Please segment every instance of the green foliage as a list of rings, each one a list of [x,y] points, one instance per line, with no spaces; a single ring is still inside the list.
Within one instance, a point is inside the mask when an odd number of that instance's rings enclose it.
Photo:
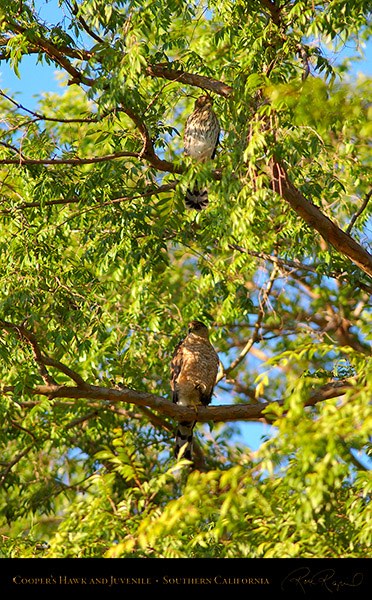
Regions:
[[[370,2],[213,0],[196,4],[177,0],[145,2],[89,0],[52,2],[56,17],[51,24],[42,18],[43,1],[0,0],[0,60],[9,62],[17,76],[22,58],[29,54],[61,69],[59,93],[40,94],[35,107],[23,106],[14,90],[3,89],[0,98],[2,120],[0,154],[0,358],[1,386],[0,421],[0,555],[4,557],[371,557],[371,476],[367,467],[371,451],[371,279],[360,258],[369,247],[371,215],[371,80],[353,75],[351,62],[334,61],[346,39],[360,46],[371,39]],[[245,405],[255,411],[245,418],[272,425],[254,453],[240,423],[212,422],[195,430],[205,468],[191,471],[187,461],[173,461],[173,420],[148,402],[97,397],[93,391],[124,387],[148,398],[170,398],[169,357],[191,318],[206,321],[225,371],[216,388],[214,404]],[[223,133],[215,162],[199,165],[183,159],[182,126],[202,88],[212,93]],[[288,171],[292,187],[355,241],[355,255],[339,254],[330,237],[320,235],[316,217],[308,223],[278,189],[271,168],[274,160]],[[210,205],[200,215],[184,210],[184,189],[196,180],[208,186]],[[345,381],[346,391],[332,394]],[[70,392],[58,395],[60,385]]]

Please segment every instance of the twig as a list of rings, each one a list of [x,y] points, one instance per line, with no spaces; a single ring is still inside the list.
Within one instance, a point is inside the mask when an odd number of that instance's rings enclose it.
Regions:
[[[40,374],[44,382],[51,385],[56,385],[56,382],[53,377],[49,375],[44,363],[41,352],[36,339],[33,333],[27,329],[22,325],[17,325],[6,321],[0,320],[0,327],[6,330],[12,330],[16,332],[19,336],[27,341],[31,347],[34,355],[35,361],[37,363]]]
[[[303,72],[302,75],[302,80],[305,81],[309,75],[310,73],[309,59],[308,54],[305,48],[302,44],[298,44],[297,47],[298,52],[300,57],[302,61]]]
[[[0,95],[13,104],[17,108],[29,114],[35,118],[28,122],[34,122],[40,120],[61,123],[89,123],[98,121],[101,118],[97,116],[85,118],[65,118],[49,117],[39,113],[33,111],[24,106],[0,90]],[[115,109],[110,110],[103,116],[107,116],[110,112],[114,112]]]
[[[350,234],[351,230],[354,225],[356,221],[365,209],[372,195],[372,187],[371,190],[366,194],[363,202],[361,206],[358,211],[354,214],[346,230],[346,234]]]
[[[15,331],[19,336],[27,341],[31,347],[41,376],[46,385],[51,391],[51,395],[53,395],[53,390],[57,389],[60,387],[54,378],[47,371],[46,366],[53,366],[73,380],[80,389],[83,389],[87,385],[83,378],[77,373],[65,365],[58,361],[42,354],[35,336],[31,331],[22,325],[14,324],[0,319],[0,327],[8,331]]]
[[[308,265],[296,260],[285,259],[262,252],[255,251],[241,246],[235,243],[229,243],[228,246],[231,249],[264,260],[266,260],[278,265],[285,270],[298,271],[303,271],[308,272],[342,281],[348,281],[349,276],[347,272],[339,273],[333,271],[324,273],[319,272],[318,267],[320,265]],[[365,291],[369,294],[372,294],[372,287],[362,282],[353,280],[353,285]]]
[[[25,448],[18,454],[14,457],[12,461],[9,462],[3,472],[1,472],[0,477],[0,486],[1,486],[14,465],[18,462],[26,455],[31,451],[35,444],[31,444]]]
[[[73,0],[72,5],[72,7],[68,1],[67,4],[69,7],[73,15],[78,18],[79,21],[84,29],[96,42],[100,43],[104,43],[104,40],[100,37],[93,31],[90,29],[84,18],[80,15],[78,15],[79,6]]]
[[[128,157],[139,158],[140,153],[136,152],[129,152],[123,151],[102,156],[87,158],[65,158],[67,159],[59,158],[35,159],[21,155],[19,149],[11,148],[19,154],[19,158],[0,159],[0,164],[42,165],[80,165],[97,163],[110,161],[114,159],[118,159]],[[10,147],[8,146],[10,145],[2,143],[2,145]]]
[[[105,201],[104,203],[98,202],[91,206],[86,207],[82,211],[78,211],[73,214],[71,218],[73,218],[84,213],[102,208],[102,207],[130,201],[135,199],[148,197],[174,190],[178,184],[178,181],[174,181],[154,188],[145,190],[132,196],[124,196]],[[41,202],[24,202],[10,209],[6,209],[0,210],[0,214],[8,214],[28,208],[37,208],[41,206]],[[77,204],[82,202],[82,198],[72,198],[70,199],[62,199],[45,201],[43,205],[44,206]]]
[[[253,334],[247,342],[237,358],[226,368],[220,371],[217,378],[217,383],[224,377],[225,377],[239,365],[244,359],[258,339],[259,332],[263,318],[264,318],[266,305],[279,269],[280,268],[275,264],[266,287],[263,294],[263,298],[254,329]]]

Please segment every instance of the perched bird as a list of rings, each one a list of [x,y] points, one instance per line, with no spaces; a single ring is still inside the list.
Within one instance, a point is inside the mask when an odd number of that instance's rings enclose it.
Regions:
[[[171,362],[171,385],[173,396],[173,402],[179,405],[188,407],[193,406],[208,405],[211,401],[218,370],[219,358],[209,340],[209,332],[207,327],[199,321],[193,321],[189,323],[188,335],[176,347]],[[182,457],[192,460],[192,453],[193,431],[196,421],[180,421],[178,425],[175,444],[175,454],[177,458],[182,448]]]
[[[193,113],[187,119],[185,123],[184,134],[184,148],[185,154],[200,162],[204,162],[209,159],[213,159],[215,155],[220,133],[220,126],[217,118],[212,108],[213,99],[208,95],[201,96],[196,100]],[[200,190],[196,185],[193,190],[188,189],[186,193],[185,202],[187,208],[194,209],[199,211],[207,207],[208,201],[208,192],[206,188]]]

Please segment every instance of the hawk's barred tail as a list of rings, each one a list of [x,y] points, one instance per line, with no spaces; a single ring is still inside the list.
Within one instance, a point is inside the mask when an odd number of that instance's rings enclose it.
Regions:
[[[181,457],[191,461],[192,459],[193,433],[193,429],[196,422],[191,422],[183,421],[178,424],[175,443],[175,454],[176,458],[178,458],[181,450]]]
[[[208,193],[206,187],[202,190],[198,190],[197,188],[192,189],[194,190],[187,189],[185,200],[185,204],[187,208],[196,210],[200,211],[206,208],[208,204]]]

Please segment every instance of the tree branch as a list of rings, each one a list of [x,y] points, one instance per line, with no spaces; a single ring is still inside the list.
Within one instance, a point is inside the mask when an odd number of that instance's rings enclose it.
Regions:
[[[56,360],[43,355],[37,342],[35,335],[22,325],[16,325],[0,319],[0,327],[8,331],[13,331],[28,342],[32,349],[44,383],[27,388],[26,393],[32,396],[46,396],[50,399],[62,398],[77,399],[82,399],[112,403],[123,402],[158,411],[165,417],[170,417],[179,421],[190,421],[195,420],[203,422],[214,421],[259,420],[272,421],[271,416],[265,416],[265,412],[272,403],[268,402],[252,404],[226,405],[207,407],[186,407],[180,406],[163,397],[150,393],[127,388],[121,384],[116,387],[106,387],[88,384],[80,375],[65,365]],[[304,402],[305,406],[311,406],[326,399],[343,395],[351,387],[352,383],[345,380],[330,383],[314,391]],[[46,365],[56,368],[75,382],[75,386],[59,384],[49,375],[46,369]],[[16,393],[14,386],[7,386],[0,390],[0,394]],[[276,276],[272,274],[266,294],[266,299]],[[254,343],[255,332],[244,350]],[[283,407],[285,400],[279,400],[278,404]],[[23,402],[23,406],[27,406],[27,403]]]
[[[233,91],[232,87],[220,81],[210,77],[205,76],[182,71],[181,69],[173,70],[172,63],[168,63],[164,64],[157,64],[151,65],[145,68],[145,73],[149,76],[163,78],[196,87],[202,88],[227,98],[232,95]]]
[[[33,30],[32,35],[32,39],[28,40],[32,46],[36,46],[41,51],[48,55],[48,56],[68,73],[71,75],[72,79],[69,83],[81,83],[88,86],[92,86],[95,83],[93,79],[85,77],[79,70],[74,67],[66,57],[67,53],[69,49],[65,47],[63,49],[58,48],[49,41],[40,35],[37,36]],[[12,23],[8,23],[12,30],[23,35],[28,39],[29,34],[27,28],[23,27],[14,21]],[[69,50],[73,52],[75,57],[83,58],[83,54],[77,50]],[[84,54],[85,58],[87,54],[85,50]]]
[[[83,387],[75,386],[51,385],[37,385],[27,390],[30,395],[40,396],[46,396],[52,399],[57,398],[82,399],[115,403],[122,402],[156,410],[164,416],[177,420],[207,422],[211,421],[218,422],[239,421],[237,420],[254,421],[262,420],[268,422],[272,422],[273,418],[265,413],[270,406],[276,403],[280,406],[284,406],[285,398],[277,401],[251,404],[225,405],[203,407],[185,407],[172,403],[169,399],[150,393],[123,387],[117,388],[111,388],[87,384]],[[325,385],[312,392],[308,398],[304,400],[304,406],[312,406],[327,399],[341,396],[352,388],[352,384],[346,380],[339,382],[333,382]],[[14,388],[9,387],[1,389],[0,393],[14,393]],[[23,407],[28,403],[23,402]]]
[[[266,305],[279,269],[277,265],[274,265],[273,269],[266,287],[263,292],[263,298],[254,328],[253,334],[247,342],[237,358],[228,367],[218,374],[217,383],[225,377],[239,365],[250,351],[253,345],[257,342],[260,328],[265,314]]]
[[[259,0],[259,2],[264,8],[269,10],[271,18],[274,24],[278,26],[280,25],[280,9],[276,4],[275,0]]]
[[[101,156],[86,158],[57,158],[35,159],[27,157],[21,154],[19,150],[15,149],[18,153],[18,158],[0,159],[0,164],[29,165],[79,165],[90,164],[102,162],[107,162],[116,159],[125,158],[127,157],[140,158],[140,153],[136,152],[129,152],[124,151]],[[164,168],[158,170],[169,170]],[[159,164],[163,162],[162,160]]]
[[[372,188],[365,196],[364,200],[361,206],[358,211],[354,214],[346,230],[346,234],[350,234],[351,230],[353,227],[356,221],[363,212],[367,206],[370,199],[372,195]]]
[[[322,264],[304,264],[297,260],[285,259],[262,252],[255,251],[241,246],[235,243],[228,243],[229,248],[256,258],[276,264],[286,271],[302,271],[328,277],[336,280],[348,282],[348,272],[341,273],[333,272],[320,273],[318,268]],[[353,281],[353,285],[361,289],[369,294],[372,294],[372,287],[360,281]]]
[[[283,165],[273,160],[270,166],[272,184],[274,189],[295,211],[312,228],[319,232],[324,238],[329,243],[338,251],[342,254],[346,256],[368,275],[372,278],[372,256],[365,249],[321,212],[319,208],[304,197],[300,191],[296,188],[290,180],[286,170]]]
[[[31,347],[41,376],[46,385],[41,387],[51,388],[52,389],[62,387],[57,384],[55,379],[49,375],[46,366],[50,366],[54,367],[74,381],[81,390],[85,389],[86,383],[82,377],[67,366],[56,360],[42,354],[35,336],[31,331],[22,325],[17,325],[0,319],[0,327],[5,330],[16,332],[21,338],[26,340]]]
[[[210,77],[183,71],[179,69],[174,69],[172,63],[160,63],[149,65],[144,69],[144,73],[149,77],[166,79],[170,81],[178,81],[179,83],[201,88],[222,96],[227,97],[231,96],[233,92],[233,88],[223,82]],[[83,83],[84,85],[91,86],[95,83],[94,79],[86,78],[76,69],[71,64],[66,57],[75,58],[88,61],[96,56],[94,51],[75,49],[65,46],[57,48],[46,39],[39,37],[36,44],[34,38],[31,42],[27,54],[31,54],[43,52],[53,59],[56,63],[74,77],[70,83]],[[8,42],[8,38],[0,37],[0,46],[6,46]],[[26,34],[26,30],[17,25],[15,29],[18,33]],[[4,55],[0,55],[0,60],[9,58],[9,52],[5,51]]]
[[[1,486],[11,470],[15,464],[16,464],[33,449],[34,445],[35,444],[31,444],[25,448],[19,453],[8,463],[7,464],[5,469],[0,474],[0,486]]]
[[[98,210],[105,206],[128,202],[135,199],[149,197],[174,190],[178,186],[178,181],[174,181],[167,184],[160,185],[158,187],[146,189],[133,195],[114,198],[112,200],[108,200],[102,203],[98,202],[83,209],[83,211],[77,211],[74,215],[89,211]],[[17,211],[30,208],[37,208],[41,206],[41,202],[23,202],[15,206],[11,209],[6,209],[0,210],[0,214],[11,214]],[[73,204],[77,204],[82,202],[81,198],[71,198],[69,199],[62,199],[45,201],[42,206],[68,205]]]

